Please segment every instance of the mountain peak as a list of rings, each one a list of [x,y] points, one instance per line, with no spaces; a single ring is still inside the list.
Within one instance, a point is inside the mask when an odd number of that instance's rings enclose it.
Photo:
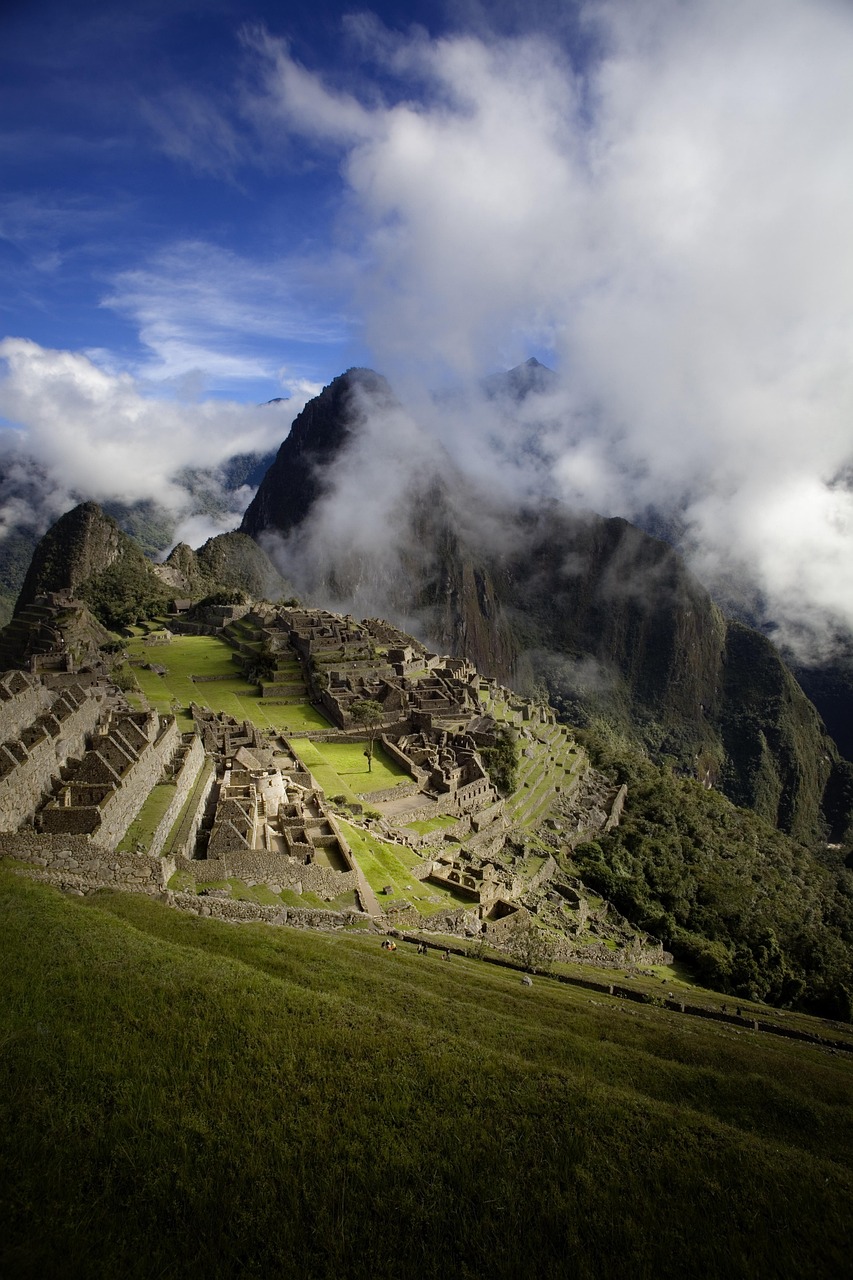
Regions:
[[[243,517],[241,532],[254,536],[271,526],[285,533],[301,523],[322,491],[324,471],[343,448],[347,440],[363,426],[367,417],[366,400],[379,409],[391,409],[399,403],[384,376],[368,368],[353,367],[333,380],[319,395],[309,402],[297,417]]]
[[[489,399],[507,398],[519,403],[531,393],[536,394],[551,390],[557,381],[557,374],[534,357],[529,359],[505,372],[492,375],[483,380],[483,388]]]
[[[106,570],[117,560],[126,545],[132,545],[113,519],[94,501],[86,501],[64,513],[44,536],[37,546],[16,604],[16,614],[42,593],[64,590],[74,591],[94,574]]]

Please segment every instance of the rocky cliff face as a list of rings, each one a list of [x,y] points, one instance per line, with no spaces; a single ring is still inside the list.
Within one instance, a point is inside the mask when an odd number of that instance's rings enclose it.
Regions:
[[[254,538],[270,528],[285,535],[303,522],[325,489],[325,471],[363,424],[364,410],[358,399],[360,391],[369,397],[375,406],[392,403],[394,398],[387,381],[379,375],[368,369],[352,369],[336,379],[305,407],[292,424],[291,430],[260,484],[257,493],[244,514],[240,530]]]
[[[374,557],[334,538],[334,521],[323,524],[323,556],[310,554],[318,504],[334,508],[334,485],[357,450],[363,468],[370,395],[376,394],[380,415],[394,398],[385,380],[360,369],[338,378],[300,414],[244,519],[243,528],[254,537],[283,534],[308,568],[297,588],[342,609],[365,613],[360,589],[369,581],[370,612],[383,612],[439,648],[469,656],[481,670],[527,691],[542,682],[570,719],[581,723],[600,716],[642,742],[653,755],[714,785],[804,840],[847,831],[851,773],[813,708],[768,640],[726,619],[671,547],[622,520],[574,514],[556,506],[535,510],[499,509],[443,459],[432,470],[418,463]]]

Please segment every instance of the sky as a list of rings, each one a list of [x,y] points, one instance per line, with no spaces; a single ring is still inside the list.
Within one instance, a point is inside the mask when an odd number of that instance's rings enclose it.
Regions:
[[[723,595],[747,592],[789,636],[853,624],[853,7],[848,0],[504,0],[354,6],[239,0],[137,0],[132,6],[83,0],[2,0],[0,27],[0,416],[10,439],[87,496],[157,497],[181,506],[173,475],[181,465],[215,465],[231,452],[276,448],[304,401],[350,365],[366,364],[386,374],[414,416],[464,463],[523,497],[545,491],[572,505],[636,519],[655,511],[675,531],[696,572]],[[558,372],[559,387],[510,424],[474,395],[435,403],[430,392],[466,385],[534,355]]]

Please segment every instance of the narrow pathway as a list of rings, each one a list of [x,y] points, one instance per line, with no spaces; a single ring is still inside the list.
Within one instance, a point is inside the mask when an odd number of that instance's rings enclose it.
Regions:
[[[382,917],[384,913],[375,894],[369,885],[358,863],[356,855],[352,852],[351,856],[357,871],[357,892],[363,908],[371,917]]]

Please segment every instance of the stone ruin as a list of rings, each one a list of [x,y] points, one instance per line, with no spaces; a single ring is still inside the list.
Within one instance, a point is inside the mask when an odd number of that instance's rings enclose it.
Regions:
[[[85,689],[76,683],[55,691],[39,676],[11,670],[0,677],[0,831],[11,832],[33,819],[45,796],[59,779],[68,760],[83,753],[88,739],[99,723],[106,700],[105,691],[97,688]]]
[[[200,890],[232,879],[341,901],[351,894],[364,910],[376,904],[323,793],[281,735],[265,735],[253,724],[193,706],[195,732],[180,734],[173,717],[130,710],[117,691],[95,677],[56,671],[48,675],[8,671],[0,681],[0,829],[18,833],[17,852],[38,865],[121,887],[163,889],[175,871],[188,872]],[[522,910],[560,924],[568,910],[579,927],[585,923],[583,894],[561,877],[551,857],[531,877],[508,839],[514,831],[505,804],[491,782],[480,751],[497,744],[500,727],[479,701],[481,688],[500,702],[521,735],[550,732],[554,714],[482,679],[466,660],[439,657],[392,626],[373,618],[362,622],[321,611],[271,607],[242,614],[236,660],[257,662],[259,650],[299,663],[315,701],[336,728],[308,734],[350,741],[364,732],[350,713],[356,699],[375,698],[385,711],[380,740],[385,751],[403,767],[411,781],[370,797],[383,829],[423,853],[415,878],[449,889],[471,906],[461,911],[466,931],[483,928],[497,942]],[[154,786],[169,784],[173,795],[146,849],[120,855],[114,853]],[[602,826],[617,822],[625,795],[600,798]],[[421,838],[408,824],[437,817],[454,820]]]
[[[226,714],[217,714],[194,705],[192,710],[199,735],[216,766],[215,803],[203,854],[191,867],[197,879],[250,878],[292,887],[310,881],[313,890],[330,899],[356,888],[360,877],[349,846],[325,804],[325,797],[281,735],[266,736],[247,720],[242,725]]]
[[[283,608],[247,615],[271,656],[290,651],[300,659],[313,699],[338,729],[351,729],[357,725],[351,714],[352,703],[370,698],[382,705],[385,723],[399,722],[416,712],[442,720],[467,721],[476,709],[476,669],[463,659],[441,658],[387,623],[372,618],[358,623],[351,618],[322,610]],[[250,647],[244,655],[250,663],[257,656]]]
[[[175,754],[181,740],[174,716],[161,716],[152,711],[134,713],[129,710],[108,716],[92,734],[92,744],[80,760],[63,773],[53,796],[45,803],[36,816],[36,829],[51,834],[87,834],[106,846],[120,841]]]

